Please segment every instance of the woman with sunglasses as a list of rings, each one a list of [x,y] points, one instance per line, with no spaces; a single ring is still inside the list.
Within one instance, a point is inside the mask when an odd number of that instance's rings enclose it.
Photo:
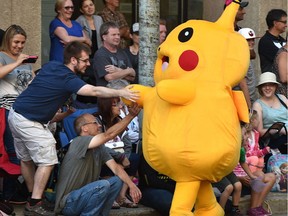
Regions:
[[[63,62],[63,54],[64,48],[66,44],[72,41],[79,41],[87,44],[90,46],[92,45],[91,41],[84,33],[82,27],[78,22],[71,20],[72,15],[74,11],[74,6],[72,0],[57,0],[55,4],[55,11],[57,15],[51,22],[49,28],[50,39],[51,43],[49,61],[54,60],[58,61]]]
[[[17,159],[14,146],[14,142],[10,128],[8,124],[8,116],[11,108],[16,99],[20,94],[26,88],[33,78],[34,74],[31,64],[23,63],[23,60],[27,59],[29,55],[22,53],[26,42],[27,36],[26,32],[18,25],[12,25],[8,27],[4,34],[0,51],[0,109],[5,109],[5,119],[6,125],[4,133],[4,142],[6,150],[9,156],[11,162],[19,165],[20,163],[19,159]],[[16,187],[15,181],[10,179],[4,179],[4,189],[3,198],[7,199],[11,198],[11,195],[16,194],[14,191]],[[23,202],[15,202],[14,198],[13,196],[11,203],[23,204]],[[23,196],[22,201],[26,201]],[[9,190],[10,186],[14,189]]]

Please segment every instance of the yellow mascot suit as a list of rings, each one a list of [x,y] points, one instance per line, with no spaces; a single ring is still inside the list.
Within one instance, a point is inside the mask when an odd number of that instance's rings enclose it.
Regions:
[[[140,91],[140,99],[136,102],[143,107],[143,151],[145,159],[154,169],[172,178],[177,182],[170,212],[173,216],[195,215],[216,216],[224,215],[224,211],[216,202],[211,183],[218,181],[233,170],[239,160],[241,137],[241,130],[239,120],[248,122],[248,109],[242,92],[233,92],[232,88],[245,76],[249,63],[249,50],[247,42],[239,33],[235,32],[233,24],[239,5],[239,0],[234,0],[225,10],[219,19],[214,23],[201,20],[190,20],[176,27],[159,47],[154,71],[155,87],[148,87],[135,84],[133,89]],[[194,206],[195,211],[191,212]]]

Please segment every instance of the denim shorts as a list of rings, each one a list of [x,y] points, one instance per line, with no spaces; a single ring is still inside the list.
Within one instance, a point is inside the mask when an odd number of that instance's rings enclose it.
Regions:
[[[13,109],[11,109],[8,118],[9,124],[12,134],[14,138],[14,143],[17,156],[20,160],[25,161],[29,161],[33,160],[34,163],[38,166],[42,166],[53,165],[58,163],[56,148],[56,142],[52,134],[49,129],[42,124],[38,122],[28,120],[20,114],[16,113]]]

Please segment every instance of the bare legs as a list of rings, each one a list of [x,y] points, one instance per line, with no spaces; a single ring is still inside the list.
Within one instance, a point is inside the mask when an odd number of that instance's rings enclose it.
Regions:
[[[272,188],[276,180],[276,178],[274,174],[272,173],[268,173],[264,174],[263,172],[259,171],[258,171],[254,173],[256,176],[262,176],[263,178],[263,182],[267,184],[266,185],[262,191],[258,193],[252,190],[251,191],[251,208],[253,208],[261,206],[265,199],[268,194]]]
[[[35,164],[31,161],[21,161],[21,171],[26,183],[29,192],[32,192],[32,198],[35,199],[41,199],[47,183],[54,166],[53,165],[45,166],[39,166],[36,170]]]

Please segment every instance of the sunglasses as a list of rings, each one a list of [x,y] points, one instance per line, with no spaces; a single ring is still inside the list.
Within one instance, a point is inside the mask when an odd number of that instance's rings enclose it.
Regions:
[[[280,22],[284,24],[287,24],[287,20],[283,21],[284,20],[276,20],[276,22]]]
[[[88,122],[83,124],[82,126],[90,124],[97,124],[98,126],[98,122],[96,121],[92,121],[94,122]]]
[[[68,6],[64,7],[65,10],[69,10],[70,8],[70,10],[74,10],[74,6]]]

